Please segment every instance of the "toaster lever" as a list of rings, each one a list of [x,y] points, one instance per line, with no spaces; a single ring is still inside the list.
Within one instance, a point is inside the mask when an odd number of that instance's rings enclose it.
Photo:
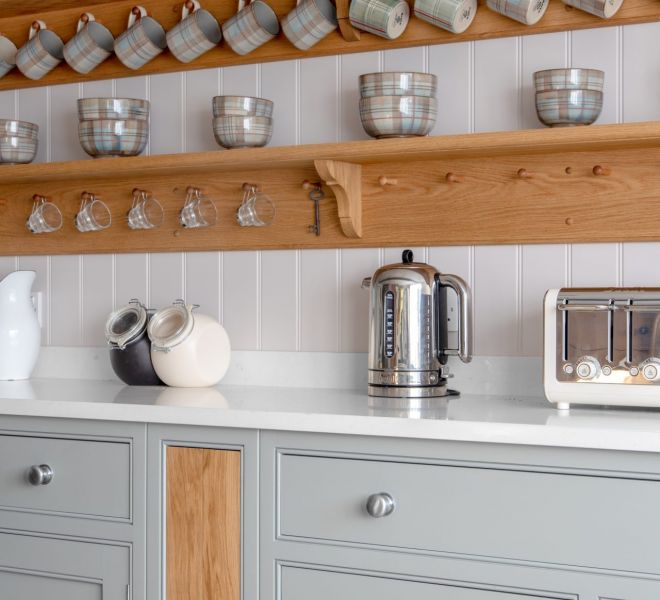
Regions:
[[[557,303],[557,309],[561,311],[607,311],[615,309],[614,305],[608,304],[586,304],[582,303],[578,304],[571,304]]]

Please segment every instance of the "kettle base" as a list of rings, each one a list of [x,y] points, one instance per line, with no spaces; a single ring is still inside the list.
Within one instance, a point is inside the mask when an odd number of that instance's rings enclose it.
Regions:
[[[368,387],[368,395],[372,397],[399,399],[407,400],[416,399],[427,399],[453,397],[457,397],[461,394],[458,391],[447,388],[446,385],[436,386],[413,387],[399,386],[379,386],[370,384]]]

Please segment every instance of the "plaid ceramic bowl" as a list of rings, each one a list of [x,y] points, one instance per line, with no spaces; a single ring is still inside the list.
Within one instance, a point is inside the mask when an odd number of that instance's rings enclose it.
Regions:
[[[359,80],[360,97],[364,98],[380,96],[413,96],[436,97],[437,89],[437,79],[435,75],[423,73],[409,72],[378,72],[360,75]]]
[[[217,143],[225,148],[256,147],[265,146],[270,140],[272,136],[272,119],[268,117],[258,116],[221,116],[213,119],[213,128]]]
[[[144,121],[148,121],[150,104],[148,100],[119,98],[87,98],[77,100],[79,121],[104,119],[123,120],[131,119]]]
[[[82,147],[86,153],[93,157],[122,156],[136,156],[143,152],[148,142],[149,127],[148,122],[141,120],[124,120],[101,119],[83,121],[79,122],[79,139]]]
[[[575,89],[599,91],[602,92],[604,84],[604,71],[593,69],[568,68],[566,69],[551,69],[534,72],[534,83],[537,92],[541,92],[554,90]]]
[[[435,124],[437,108],[435,98],[416,96],[377,96],[368,98],[362,98],[359,105],[361,122],[368,135],[378,138],[394,137],[423,136],[427,135]]]
[[[596,121],[602,111],[603,93],[599,91],[589,90],[553,90],[549,91],[536,93],[536,108],[538,117],[541,122],[550,127],[562,127],[582,125],[589,125]]]
[[[35,124],[23,121],[0,119],[0,137],[19,137],[33,139],[37,139],[39,127]]]
[[[212,101],[213,113],[213,117],[230,116],[255,116],[272,117],[274,105],[273,102],[267,99],[245,96],[239,96],[226,95],[214,97]]]
[[[9,136],[7,137],[0,137],[0,164],[23,164],[33,162],[37,151],[38,141],[36,138],[29,138],[23,137]]]

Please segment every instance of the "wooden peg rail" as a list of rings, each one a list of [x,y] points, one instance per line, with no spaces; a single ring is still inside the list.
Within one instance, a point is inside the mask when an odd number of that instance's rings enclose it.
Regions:
[[[0,255],[196,251],[296,248],[328,248],[439,245],[639,241],[660,240],[660,122],[403,139],[373,140],[334,144],[250,149],[106,160],[30,165],[0,166]],[[234,219],[247,183],[273,199],[277,212],[275,222],[267,228],[239,227]],[[189,186],[199,188],[217,204],[219,222],[213,227],[183,230],[177,219]],[[125,222],[135,188],[149,190],[165,208],[162,227],[133,232]],[[108,230],[80,234],[72,224],[83,190],[102,198],[111,209],[114,222]],[[63,229],[51,234],[29,234],[25,224],[35,194],[46,196],[64,213]],[[311,212],[309,191],[321,185],[326,199],[320,203],[321,236],[308,234]]]
[[[167,50],[136,72],[126,68],[113,56],[87,75],[79,75],[63,62],[44,78],[37,81],[28,80],[16,68],[0,80],[0,90],[124,77],[303,58],[486,39],[657,21],[660,17],[657,0],[626,0],[620,10],[612,18],[605,20],[563,4],[560,0],[551,0],[545,16],[535,26],[526,26],[493,12],[486,7],[486,0],[480,0],[476,18],[466,32],[458,35],[447,32],[412,16],[414,0],[409,0],[411,7],[411,20],[404,34],[395,40],[386,40],[372,34],[361,32],[352,27],[348,18],[349,0],[337,0],[338,29],[307,51],[299,51],[280,33],[278,37],[245,56],[236,55],[225,42],[188,64],[181,63]],[[15,2],[3,1],[0,13],[0,32],[7,36],[19,47],[25,43],[31,23],[37,19],[42,20],[66,42],[75,34],[77,21],[83,13],[90,12],[116,36],[126,29],[128,16],[136,0],[84,0],[80,3],[69,0],[54,2],[50,0],[26,0]],[[141,0],[140,4],[168,31],[180,20],[183,1]],[[236,12],[236,0],[202,0],[202,7],[209,10],[222,24]],[[296,6],[295,0],[267,0],[280,19]]]

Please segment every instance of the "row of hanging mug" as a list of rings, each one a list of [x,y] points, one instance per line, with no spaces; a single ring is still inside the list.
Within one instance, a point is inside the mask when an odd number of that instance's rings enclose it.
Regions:
[[[244,193],[242,201],[236,213],[236,220],[240,226],[266,226],[271,224],[275,217],[275,206],[270,197],[259,191],[257,185],[246,183],[242,187]],[[179,215],[179,223],[186,228],[196,228],[214,226],[218,219],[216,204],[198,188],[190,186],[186,191],[186,198]],[[162,225],[164,218],[164,211],[160,202],[148,191],[136,188],[132,192],[132,205],[126,216],[128,227],[134,230],[154,229]],[[112,216],[109,207],[97,196],[89,192],[82,192],[81,203],[74,220],[76,228],[81,232],[101,231],[110,227],[112,223]],[[34,194],[32,212],[27,221],[27,229],[33,233],[51,233],[61,229],[63,222],[62,213],[55,203],[43,195]]]

